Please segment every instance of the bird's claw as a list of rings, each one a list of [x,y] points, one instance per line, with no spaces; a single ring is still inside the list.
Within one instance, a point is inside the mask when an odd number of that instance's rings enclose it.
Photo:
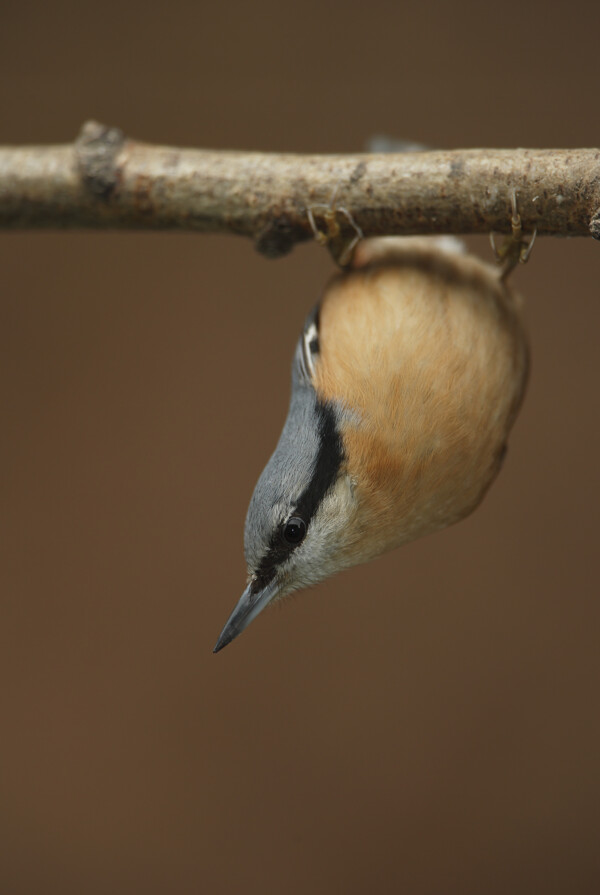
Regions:
[[[337,204],[338,183],[334,190],[329,203],[315,204],[307,207],[307,217],[315,239],[321,245],[328,247],[335,261],[342,267],[346,267],[351,263],[354,251],[356,247],[364,235],[362,230],[356,222],[347,208]],[[339,222],[339,214],[344,216],[354,231],[353,237],[347,242]],[[318,227],[316,217],[324,222],[324,230]]]
[[[524,237],[521,218],[518,212],[516,190],[513,189],[511,197],[511,235],[506,237],[500,247],[496,247],[493,230],[490,234],[490,242],[497,261],[500,266],[500,279],[505,280],[513,269],[520,263],[526,263],[531,253],[537,234],[537,228],[535,228],[531,237],[528,242]]]

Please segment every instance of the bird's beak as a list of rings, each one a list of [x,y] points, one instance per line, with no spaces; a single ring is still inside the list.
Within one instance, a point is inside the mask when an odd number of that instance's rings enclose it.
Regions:
[[[275,579],[262,590],[255,593],[251,593],[251,583],[245,590],[235,608],[231,614],[220,635],[213,651],[215,654],[237,637],[259,614],[274,598],[280,589]]]

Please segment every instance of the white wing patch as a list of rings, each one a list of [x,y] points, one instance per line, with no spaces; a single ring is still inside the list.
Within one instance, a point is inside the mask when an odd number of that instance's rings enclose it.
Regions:
[[[302,337],[302,358],[305,371],[309,380],[313,379],[315,372],[314,356],[318,353],[318,332],[316,323],[312,321],[303,332]]]

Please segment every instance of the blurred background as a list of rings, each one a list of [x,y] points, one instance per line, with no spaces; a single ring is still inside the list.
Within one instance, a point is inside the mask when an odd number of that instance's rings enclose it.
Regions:
[[[196,234],[0,233],[0,721],[0,891],[6,893],[410,893],[600,892],[599,608],[597,574],[600,482],[598,245],[589,240],[541,240],[513,280],[526,297],[533,358],[530,387],[502,473],[480,509],[462,524],[340,576],[266,614],[218,657],[210,651],[244,584],[242,525],[255,481],[276,442],[287,409],[290,359],[300,326],[334,268],[323,248],[306,244],[278,262],[259,257],[248,240]],[[198,3],[56,3],[6,3],[0,33],[0,143],[70,142],[91,116],[146,141],[185,146],[308,152],[355,152],[379,132],[440,147],[583,147],[600,145],[597,117],[597,4],[447,3]],[[489,243],[479,238],[469,244],[490,259]]]

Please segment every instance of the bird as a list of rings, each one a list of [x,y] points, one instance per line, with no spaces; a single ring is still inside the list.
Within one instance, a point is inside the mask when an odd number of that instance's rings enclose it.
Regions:
[[[238,636],[268,605],[350,567],[453,524],[470,514],[480,503],[501,468],[506,453],[508,436],[523,400],[528,375],[529,355],[521,298],[508,284],[505,271],[476,257],[452,237],[379,237],[360,240],[349,266],[332,277],[317,304],[306,319],[293,355],[291,396],[288,414],[278,443],[255,487],[245,522],[244,549],[248,572],[247,586],[224,627],[214,649],[216,653]]]

